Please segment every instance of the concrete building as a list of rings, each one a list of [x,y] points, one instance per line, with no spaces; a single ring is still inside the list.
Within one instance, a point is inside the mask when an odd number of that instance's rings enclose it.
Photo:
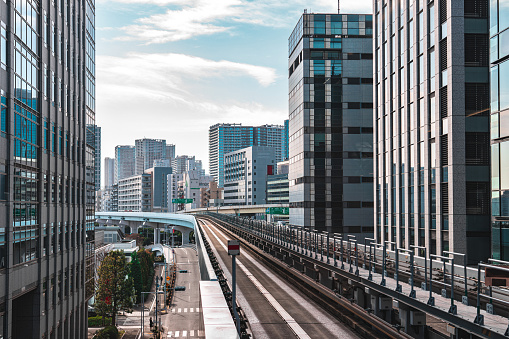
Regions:
[[[252,146],[225,154],[224,165],[225,182],[224,187],[224,205],[258,205],[266,203],[266,190],[267,176],[275,174],[276,167],[275,152],[274,147]]]
[[[100,193],[96,196],[96,212],[107,212],[118,211],[118,186],[115,185],[110,187],[102,189],[96,192]]]
[[[509,261],[509,109],[509,99],[507,95],[509,88],[509,62],[507,58],[509,54],[507,47],[507,38],[509,34],[507,18],[509,14],[506,2],[501,0],[491,0],[490,31],[492,45],[490,53],[491,71],[491,167],[492,227],[492,252],[493,258]],[[483,19],[487,15],[483,13]]]
[[[104,160],[104,188],[111,188],[115,182],[115,159],[107,157]]]
[[[116,184],[122,179],[130,177],[135,174],[135,147],[128,145],[119,145],[115,147],[115,178],[114,180]]]
[[[277,169],[276,173],[279,174],[288,174],[289,172],[289,160],[285,160],[287,161],[278,162],[277,165]]]
[[[304,12],[289,39],[289,139],[290,223],[325,231],[357,235],[359,240],[373,234],[373,138],[372,117],[373,111],[372,16],[351,14],[309,14]]]
[[[154,166],[154,160],[162,159],[166,159],[167,148],[166,145],[166,140],[158,139],[151,139],[146,138],[142,139],[135,140],[135,174],[142,174],[146,170]]]
[[[210,206],[209,202],[212,201],[210,200],[215,201],[223,199],[223,193],[224,189],[220,187],[218,187],[217,183],[214,181],[210,181],[208,187],[204,187],[200,188],[200,203],[199,207],[204,208],[204,207],[208,207]]]
[[[178,182],[179,188],[179,196],[185,199],[193,199],[192,203],[186,205],[185,208],[188,209],[198,208],[201,204],[200,188],[208,188],[210,182],[214,179],[210,176],[202,176],[200,171],[195,170],[191,170],[183,173],[182,180]]]
[[[375,237],[378,243],[393,241],[400,247],[410,249],[411,245],[425,246],[431,253],[442,254],[444,250],[467,254],[467,263],[474,264],[490,257],[489,140],[489,65],[487,0],[481,0],[471,5],[462,0],[434,2],[410,1],[406,2],[394,1],[389,3],[380,0],[374,2],[375,16],[374,62],[376,66],[374,88],[375,171],[376,189]]]
[[[179,194],[178,184],[183,178],[183,174],[172,173],[167,176],[167,183],[168,187],[167,191],[168,197],[167,202],[168,200],[168,212],[173,213],[179,211],[179,205],[172,202],[175,199],[183,198],[184,197]]]
[[[276,174],[267,176],[267,191],[266,204],[289,204],[289,187],[288,172],[283,174]]]
[[[252,146],[268,146],[274,148],[276,161],[282,161],[284,158],[284,126],[276,125],[248,126],[243,126],[240,124],[234,124],[225,123],[213,125],[209,129],[209,161],[210,173],[218,184],[219,188],[224,186],[224,156],[228,153],[244,148]]]
[[[95,193],[94,156],[95,142],[94,138],[95,110],[94,2],[68,0],[63,8],[44,2],[21,1],[17,2],[0,2],[1,23],[0,30],[0,225],[0,338],[55,338],[85,338],[87,334],[87,301],[92,295],[94,284],[94,201]],[[61,51],[64,42],[67,53]]]
[[[151,175],[151,194],[152,198],[151,205],[151,212],[168,212],[168,184],[167,179],[168,175],[172,174],[172,167],[155,167],[147,170],[144,172]]]
[[[151,175],[146,173],[119,180],[118,187],[118,212],[150,212],[151,210],[152,197],[151,186]]]
[[[94,172],[95,190],[97,191],[101,189],[101,128],[102,127],[95,125],[95,133],[94,164]]]
[[[174,158],[172,166],[176,174],[182,174],[188,171],[195,170],[201,170],[201,161],[198,162],[195,158],[195,156],[181,155]],[[196,167],[198,166],[199,168]]]

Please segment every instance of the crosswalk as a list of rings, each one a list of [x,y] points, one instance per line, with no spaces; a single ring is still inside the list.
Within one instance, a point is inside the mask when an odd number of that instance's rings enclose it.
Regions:
[[[200,312],[200,308],[198,307],[196,308],[173,308],[171,309],[171,313],[189,313]]]
[[[182,338],[199,337],[203,337],[204,335],[204,331],[202,330],[184,330],[180,331],[169,331],[167,335],[167,338]]]

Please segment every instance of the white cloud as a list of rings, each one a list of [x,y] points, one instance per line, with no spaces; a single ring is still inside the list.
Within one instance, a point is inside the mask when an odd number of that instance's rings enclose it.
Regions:
[[[275,69],[267,67],[221,60],[215,61],[189,55],[172,53],[147,54],[141,53],[130,53],[125,57],[97,56],[97,73],[100,78],[99,83],[103,82],[107,86],[115,86],[141,89],[145,92],[154,95],[158,93],[163,97],[174,92],[178,93],[185,92],[182,85],[184,77],[196,80],[207,78],[217,78],[227,76],[248,76],[254,78],[261,86],[267,86],[273,83],[276,79]]]
[[[213,93],[209,83],[229,82],[230,78],[239,78],[245,85],[245,91],[254,91],[256,87],[264,87],[272,84],[276,80],[275,69],[226,61],[216,61],[180,54],[151,54],[131,53],[124,57],[97,56],[97,124],[103,127],[103,154],[110,157],[116,144],[132,144],[136,138],[144,137],[163,138],[178,145],[177,154],[195,154],[207,164],[207,133],[209,126],[221,122],[241,122],[245,124],[276,123],[281,124],[287,116],[286,99],[283,94],[280,108],[269,108],[252,99],[240,99],[231,94],[232,88],[224,87]],[[260,86],[250,84],[246,77],[255,80]],[[200,92],[200,83],[205,90]]]
[[[236,22],[272,27],[291,27],[295,24],[295,20],[310,3],[305,0],[295,0],[291,2],[276,0],[258,0],[254,1],[242,0],[119,0],[110,0],[126,3],[132,3],[153,4],[163,6],[171,6],[164,13],[138,19],[135,24],[124,27],[126,35],[116,39],[121,40],[142,40],[148,44],[159,43],[189,39],[198,36],[232,31],[232,25]],[[370,13],[372,4],[370,0],[352,0],[342,3],[342,13]],[[308,9],[316,12],[336,13],[337,9],[337,2],[329,0],[320,0],[313,3],[314,8]]]

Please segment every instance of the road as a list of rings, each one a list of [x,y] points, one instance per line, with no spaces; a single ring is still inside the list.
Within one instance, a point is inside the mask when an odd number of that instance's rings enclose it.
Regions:
[[[237,260],[237,299],[249,321],[254,339],[291,338],[342,338],[347,339],[360,337],[351,330],[325,311],[310,298],[293,287],[273,273],[245,249],[241,249],[241,253]],[[228,255],[226,249],[228,237],[208,221],[199,218],[200,224],[203,228],[216,252],[216,256],[228,280],[231,281],[231,259]]]
[[[177,265],[176,282],[175,286],[185,286],[185,291],[176,291],[174,297],[172,304],[168,310],[168,314],[162,315],[161,319],[163,327],[168,338],[204,338],[203,332],[200,326],[200,303],[199,284],[200,278],[198,258],[195,248],[186,247],[188,248],[174,248],[173,258]],[[171,260],[171,249],[165,246],[165,256]],[[178,273],[182,270],[186,270],[188,273]]]

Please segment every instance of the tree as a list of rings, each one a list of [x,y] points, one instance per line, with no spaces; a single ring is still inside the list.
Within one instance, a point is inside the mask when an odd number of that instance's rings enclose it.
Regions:
[[[140,262],[142,276],[143,290],[145,291],[149,291],[153,280],[154,272],[154,257],[153,253],[148,250],[140,249],[137,254]]]
[[[129,266],[126,262],[124,253],[120,251],[112,251],[102,260],[98,273],[99,276],[96,294],[95,308],[97,313],[102,316],[111,316],[112,320],[112,325],[116,325],[116,316],[119,311],[131,313],[132,311],[134,295],[133,280],[129,276]]]
[[[141,293],[143,290],[143,281],[142,276],[141,265],[136,251],[131,254],[130,271],[130,277],[132,278],[135,291],[136,295],[136,302],[139,303],[141,298]]]

